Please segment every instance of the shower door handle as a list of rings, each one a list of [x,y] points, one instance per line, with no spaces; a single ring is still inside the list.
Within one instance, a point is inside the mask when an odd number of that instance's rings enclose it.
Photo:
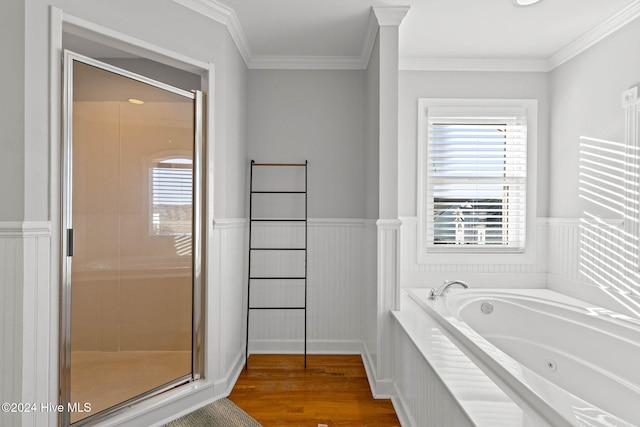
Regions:
[[[72,257],[74,252],[74,230],[72,229],[67,229],[67,256]]]

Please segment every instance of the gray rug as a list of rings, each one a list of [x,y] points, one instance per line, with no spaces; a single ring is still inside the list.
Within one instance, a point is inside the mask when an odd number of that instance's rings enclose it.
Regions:
[[[225,398],[223,398],[175,420],[165,425],[165,427],[185,427],[200,426],[223,427],[261,427],[261,425],[232,402]]]

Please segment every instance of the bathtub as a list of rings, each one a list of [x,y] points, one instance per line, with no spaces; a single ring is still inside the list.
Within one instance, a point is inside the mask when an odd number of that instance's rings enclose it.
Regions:
[[[520,406],[536,414],[550,426],[640,426],[640,321],[548,290],[540,289],[525,290],[453,289],[444,297],[429,301],[427,289],[407,289],[407,294],[438,323],[439,327],[465,354]]]

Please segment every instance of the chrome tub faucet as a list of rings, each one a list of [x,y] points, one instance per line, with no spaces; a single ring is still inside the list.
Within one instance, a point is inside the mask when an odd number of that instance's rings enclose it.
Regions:
[[[467,290],[470,286],[466,282],[459,280],[454,280],[448,281],[447,279],[442,285],[437,288],[431,288],[429,295],[429,299],[433,300],[440,296],[445,296],[451,286],[457,285]]]

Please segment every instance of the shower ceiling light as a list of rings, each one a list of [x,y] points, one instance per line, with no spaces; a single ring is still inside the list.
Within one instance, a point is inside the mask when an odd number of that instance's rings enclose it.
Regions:
[[[514,5],[519,7],[530,6],[540,2],[542,0],[512,0]]]
[[[133,98],[129,98],[128,101],[129,102],[133,104],[140,105],[144,104],[144,101],[139,99]]]

